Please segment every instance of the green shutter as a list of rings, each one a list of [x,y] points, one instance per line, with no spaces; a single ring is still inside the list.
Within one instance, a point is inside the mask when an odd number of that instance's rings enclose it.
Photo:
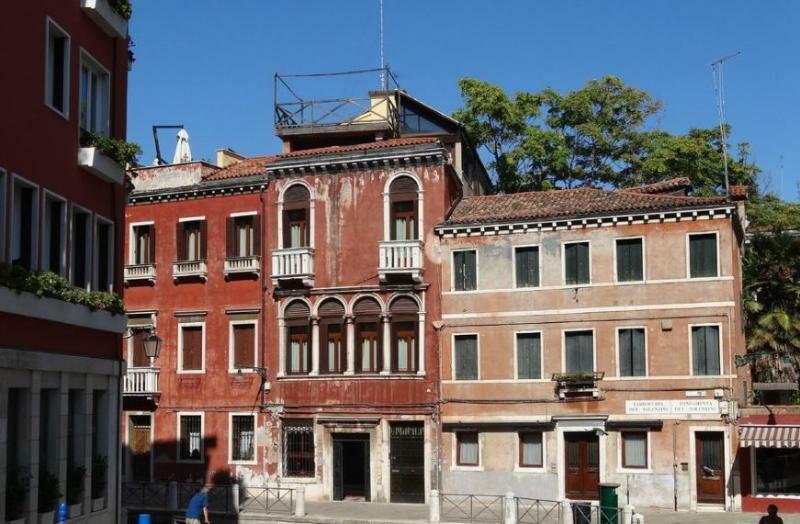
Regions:
[[[455,336],[455,360],[456,380],[475,380],[478,378],[477,343],[477,338],[475,335]]]
[[[464,290],[464,252],[454,252],[453,254],[454,290],[459,291]]]
[[[590,330],[580,332],[571,332],[565,334],[565,352],[566,364],[565,368],[566,372],[570,373],[593,372],[593,334]]]
[[[626,377],[628,376],[632,376],[632,369],[633,367],[631,351],[631,340],[632,338],[631,329],[619,330],[619,360],[620,376]]]
[[[465,251],[464,256],[465,290],[473,290],[477,289],[476,255],[476,251]]]
[[[694,278],[713,277],[717,276],[717,237],[713,232],[708,234],[692,235],[689,240],[690,256],[690,277]]]
[[[719,349],[719,328],[716,326],[699,326],[692,328],[692,346],[693,374],[698,375],[718,375],[721,373]]]
[[[590,282],[590,277],[589,242],[576,243],[566,244],[564,247],[565,284],[569,285],[582,284],[586,284]]]
[[[461,291],[475,290],[477,288],[476,283],[476,251],[458,251],[453,253],[454,290]]]
[[[643,248],[641,239],[623,239],[617,241],[617,280],[621,282],[634,281],[639,281],[643,280]]]
[[[537,333],[517,334],[517,370],[519,379],[541,379],[541,336]]]
[[[535,287],[539,286],[539,252],[537,247],[523,247],[515,249],[516,283],[516,287]]]
[[[633,329],[631,335],[632,372],[632,376],[646,376],[646,363],[645,340],[645,333],[644,329]]]

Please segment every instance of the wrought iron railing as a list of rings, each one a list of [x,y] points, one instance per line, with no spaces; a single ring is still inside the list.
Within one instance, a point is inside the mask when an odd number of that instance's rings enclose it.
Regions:
[[[122,482],[122,507],[166,509],[168,506],[168,502],[169,482]]]
[[[485,495],[440,494],[440,503],[441,520],[451,522],[502,523],[504,519],[504,496]]]
[[[598,505],[587,503],[572,503],[572,518],[573,524],[621,524],[622,520],[622,508],[612,507],[602,507]]]
[[[208,508],[210,512],[222,513],[229,514],[238,512],[233,502],[231,485],[220,484],[210,486],[207,494],[208,500]],[[179,482],[177,485],[178,509],[185,509],[191,499],[202,487],[203,483],[193,483]]]
[[[240,490],[239,510],[242,512],[263,513],[285,513],[292,514],[294,507],[294,489],[289,488],[267,487],[247,487]]]
[[[517,524],[561,524],[562,503],[557,501],[536,499],[520,497],[516,497],[515,501],[516,505]]]

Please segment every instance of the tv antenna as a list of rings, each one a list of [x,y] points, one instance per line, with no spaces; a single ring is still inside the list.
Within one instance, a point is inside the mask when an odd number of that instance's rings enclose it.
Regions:
[[[387,88],[386,69],[384,55],[384,19],[383,0],[379,0],[379,11],[380,15],[379,32],[380,71],[380,80],[381,90],[385,91]]]
[[[724,63],[738,56],[742,52],[738,51],[722,57],[711,64],[714,87],[716,98],[721,141],[722,143],[724,172],[725,194],[729,194],[728,154],[727,153],[727,136],[725,110],[724,77]]]

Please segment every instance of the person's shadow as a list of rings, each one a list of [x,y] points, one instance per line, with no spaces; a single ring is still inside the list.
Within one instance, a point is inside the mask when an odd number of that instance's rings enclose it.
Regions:
[[[767,509],[767,515],[762,516],[759,521],[759,524],[783,524],[782,518],[777,515],[778,511],[778,507],[774,504],[770,504]]]

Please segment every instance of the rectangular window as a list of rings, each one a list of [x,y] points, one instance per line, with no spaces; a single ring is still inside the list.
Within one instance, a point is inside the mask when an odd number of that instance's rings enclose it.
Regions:
[[[202,372],[204,368],[203,356],[204,336],[204,326],[201,324],[181,324],[179,327],[179,352],[180,358],[179,367],[179,371],[184,372]]]
[[[345,339],[343,331],[343,326],[341,323],[329,322],[321,326],[325,334],[324,339],[324,350],[321,362],[322,371],[326,373],[340,373],[344,371],[346,364],[346,354]]]
[[[794,448],[776,448],[756,447],[755,452],[755,461],[756,493],[789,496],[800,496],[800,478],[797,474],[800,469],[800,449]]]
[[[643,249],[643,238],[632,238],[630,239],[620,239],[616,240],[616,260],[617,282],[623,282],[644,281]]]
[[[298,420],[296,421],[285,421],[283,427],[284,476],[291,477],[315,477],[314,442],[313,422],[309,420]]]
[[[477,432],[457,432],[456,437],[457,452],[456,463],[460,466],[478,466],[480,462],[479,443],[479,437]]]
[[[416,239],[416,207],[414,201],[397,201],[391,203],[392,225],[391,236],[391,240],[397,240],[399,241]]]
[[[287,238],[288,242],[286,248],[298,248],[307,246],[308,227],[306,209],[295,209],[286,211],[285,218],[287,221]]]
[[[198,414],[179,414],[179,459],[183,461],[203,461],[203,455],[202,416]]]
[[[618,329],[619,367],[620,376],[625,377],[646,376],[646,370],[645,330],[641,328]]]
[[[231,415],[231,461],[255,461],[255,416],[248,414],[246,415]]]
[[[645,469],[648,467],[647,460],[647,432],[621,432],[622,450],[622,467],[627,468],[632,468]]]
[[[364,373],[376,373],[380,371],[381,367],[381,356],[380,339],[377,322],[358,322],[356,327],[358,331],[358,341],[356,359],[356,371]]]
[[[477,289],[477,282],[476,253],[475,249],[466,251],[457,251],[453,252],[453,266],[454,280],[453,289],[456,291],[468,291]]]
[[[714,277],[718,276],[718,258],[717,237],[716,233],[705,233],[703,234],[695,234],[689,235],[689,254],[690,278],[695,278]]]
[[[541,432],[521,432],[519,435],[519,467],[543,467],[543,436]]]
[[[45,81],[45,101],[48,106],[65,116],[68,114],[69,96],[69,47],[70,40],[68,35],[56,24],[48,18],[47,25],[47,43]]]
[[[590,284],[590,247],[589,242],[575,242],[573,243],[564,244],[564,266],[565,284],[569,285]]]
[[[416,372],[416,322],[396,322],[392,324],[394,351],[392,357],[392,371],[399,373],[411,373]]]
[[[454,352],[455,374],[455,380],[478,380],[478,339],[477,335],[456,335],[454,338]]]
[[[96,289],[100,291],[113,291],[114,277],[114,254],[113,223],[98,218],[96,226],[95,259]]]
[[[580,373],[591,372],[594,370],[593,355],[593,332],[589,330],[584,331],[577,331],[567,332],[564,334],[565,340],[565,371],[568,373]]]
[[[258,215],[247,215],[245,216],[229,217],[227,231],[227,248],[226,256],[229,258],[239,258],[257,256],[259,251],[258,236]]]
[[[128,345],[130,354],[128,359],[130,367],[150,367],[151,363],[150,360],[145,351],[144,342],[151,332],[148,328],[132,329],[132,336]]]
[[[516,288],[539,287],[539,247],[519,247],[514,249],[515,258]]]
[[[73,205],[71,217],[71,239],[70,243],[71,259],[71,282],[74,287],[86,288],[90,286],[91,236],[91,214]]]
[[[153,224],[133,226],[132,231],[132,237],[133,247],[131,265],[146,265],[155,263],[155,227]]]
[[[516,333],[517,367],[517,379],[542,379],[541,360],[541,333]]]
[[[12,227],[11,250],[11,263],[30,270],[35,269],[36,257],[36,232],[38,228],[38,191],[36,187],[19,179],[14,179],[12,198]]]
[[[43,269],[61,275],[65,273],[66,257],[66,202],[62,199],[46,193],[44,198],[43,221],[44,227],[43,252]]]
[[[206,224],[205,220],[191,220],[178,223],[177,240],[178,261],[196,261],[205,260],[206,256]]]
[[[86,132],[94,133],[104,136],[109,136],[109,74],[101,65],[90,57],[84,51],[81,55],[79,113],[81,129]]]
[[[693,375],[718,375],[721,373],[720,362],[720,339],[719,326],[691,326],[692,350],[692,361]]]
[[[288,347],[288,374],[308,374],[310,370],[311,360],[311,351],[308,334],[308,326],[294,326],[289,328]]]
[[[232,367],[235,371],[242,368],[251,368],[256,365],[255,361],[256,345],[256,324],[253,322],[241,322],[231,323]]]

